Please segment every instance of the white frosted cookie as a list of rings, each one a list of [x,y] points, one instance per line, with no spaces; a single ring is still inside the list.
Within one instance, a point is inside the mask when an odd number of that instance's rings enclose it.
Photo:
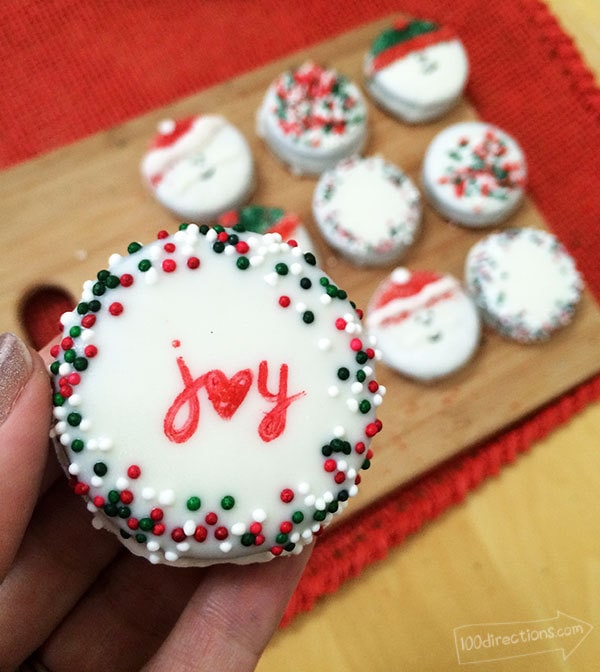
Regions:
[[[254,189],[254,163],[250,148],[242,133],[222,116],[206,114],[175,121],[168,119],[159,124],[158,131],[142,161],[141,168],[143,179],[158,201],[178,218],[187,222],[202,223],[212,223],[224,211],[241,206],[247,202]]]
[[[423,163],[422,178],[425,193],[435,209],[446,218],[456,223],[476,228],[501,223],[510,217],[522,202],[527,179],[526,161],[522,150],[516,141],[504,131],[492,125],[482,122],[463,122],[447,127],[436,136],[427,149]]]
[[[383,31],[373,42],[364,60],[364,72],[367,88],[378,104],[393,115],[408,123],[423,123],[440,117],[458,102],[467,83],[469,68],[468,57],[462,42],[453,30],[447,26],[441,26],[431,21],[399,19],[391,27]]]
[[[514,228],[487,236],[472,247],[468,254],[465,269],[465,280],[469,291],[480,309],[484,322],[506,337],[524,343],[532,343],[546,340],[557,330],[571,321],[583,287],[583,283],[574,261],[555,236],[545,231],[529,228]]]
[[[412,180],[397,167],[378,155],[365,158],[351,157],[342,161],[321,176],[313,194],[313,212],[315,220],[327,242],[355,263],[361,265],[383,265],[399,259],[414,242],[420,229],[422,210],[419,192]]]
[[[295,173],[316,175],[331,167],[344,157],[362,152],[367,136],[367,107],[359,88],[345,76],[332,69],[325,68],[308,61],[295,70],[283,72],[269,87],[257,115],[257,134],[262,137],[273,153]]]
[[[430,381],[444,377],[462,368],[473,356],[477,350],[480,339],[480,320],[474,303],[454,276],[431,271],[396,268],[378,287],[370,300],[367,312],[367,326],[376,339],[383,362],[403,375],[422,381]]]
[[[257,235],[232,228],[184,225],[173,236],[161,231],[156,241],[145,246],[132,242],[126,256],[113,255],[95,280],[84,283],[82,298],[74,310],[62,316],[63,338],[51,349],[54,393],[55,439],[75,493],[86,500],[97,525],[114,532],[131,551],[156,563],[200,565],[222,562],[248,563],[299,552],[356,495],[361,470],[369,467],[371,438],[382,429],[375,412],[386,390],[374,380],[375,349],[346,293],[317,267],[314,256],[282,242],[279,234]]]
[[[281,235],[283,241],[292,244],[296,244],[304,251],[313,251],[314,246],[309,234],[299,216],[294,213],[286,211],[280,208],[252,204],[236,210],[228,211],[219,217],[218,223],[224,227],[243,226],[246,231],[260,234],[277,233]]]

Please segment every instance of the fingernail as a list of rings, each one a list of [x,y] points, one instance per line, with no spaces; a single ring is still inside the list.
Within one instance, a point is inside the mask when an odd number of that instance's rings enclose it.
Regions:
[[[15,403],[32,372],[33,364],[31,356],[26,346],[18,337],[11,333],[0,334],[0,425],[4,422],[10,413]]]

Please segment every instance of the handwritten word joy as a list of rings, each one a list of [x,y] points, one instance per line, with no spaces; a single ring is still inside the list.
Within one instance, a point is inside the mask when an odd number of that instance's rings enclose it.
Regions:
[[[254,375],[250,368],[238,371],[231,377],[227,377],[220,369],[213,369],[196,378],[192,376],[189,368],[182,357],[178,357],[177,362],[184,388],[176,397],[166,413],[163,423],[164,433],[169,440],[176,443],[185,443],[197,432],[201,414],[200,393],[203,388],[216,413],[224,420],[230,420],[245,400],[252,384]],[[287,410],[292,403],[305,394],[304,391],[288,396],[288,364],[280,365],[278,390],[272,393],[268,388],[269,369],[267,361],[263,360],[258,365],[257,387],[258,393],[273,406],[265,413],[258,426],[258,433],[263,442],[269,442],[280,436],[286,430]]]

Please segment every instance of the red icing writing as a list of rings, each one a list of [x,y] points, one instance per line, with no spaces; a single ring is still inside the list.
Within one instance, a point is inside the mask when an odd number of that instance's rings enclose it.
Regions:
[[[187,365],[182,357],[177,357],[177,363],[184,387],[176,397],[166,413],[163,423],[164,433],[169,440],[176,443],[184,443],[194,435],[198,428],[201,410],[199,392],[204,389],[215,411],[223,420],[230,420],[246,398],[253,381],[253,372],[249,369],[240,370],[229,378],[220,370],[214,369],[207,372],[197,378],[193,377]],[[292,403],[306,393],[302,391],[288,397],[288,367],[285,363],[280,366],[278,388],[276,392],[271,392],[268,387],[268,363],[264,360],[259,363],[257,386],[259,394],[274,406],[263,415],[258,427],[258,433],[263,442],[269,442],[277,438],[286,430],[287,410]],[[177,418],[184,413],[184,419],[177,424]]]

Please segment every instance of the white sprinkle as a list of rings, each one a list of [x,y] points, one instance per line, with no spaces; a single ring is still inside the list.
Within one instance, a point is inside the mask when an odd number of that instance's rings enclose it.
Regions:
[[[60,365],[58,373],[62,376],[68,375],[72,371],[71,366],[69,363],[65,362]]]
[[[379,406],[382,404],[383,400],[382,396],[379,394],[375,394],[372,399],[372,402],[374,406]]]
[[[173,234],[173,238],[175,242],[182,244],[186,242],[188,237],[186,230],[178,230]]]
[[[315,533],[315,534],[319,532],[321,528],[321,524],[319,523],[315,523],[311,528],[312,532]]]
[[[98,449],[98,440],[94,438],[92,438],[87,441],[86,446],[87,450],[94,451]]]
[[[82,419],[79,425],[79,429],[82,431],[88,431],[91,427],[91,421],[87,418],[83,418],[85,419]]]
[[[212,228],[207,232],[205,237],[208,242],[214,242],[217,238],[217,231]]]
[[[302,256],[303,252],[302,252],[301,248],[297,247],[293,247],[291,251],[292,256],[297,257],[298,257]]]
[[[103,479],[99,476],[95,475],[91,477],[90,482],[91,486],[99,488],[103,485]]]
[[[95,336],[95,334],[94,330],[90,329],[84,329],[80,335],[80,339],[84,342],[88,342],[92,340]]]
[[[323,494],[323,498],[326,503],[330,503],[333,501],[334,497],[332,492],[331,491],[327,491]]]
[[[295,308],[298,313],[302,313],[307,309],[307,305],[303,302],[298,302],[295,304]]]
[[[64,326],[71,322],[72,318],[72,313],[70,312],[66,312],[62,314],[61,315],[59,319],[60,323]]]
[[[339,471],[346,471],[347,467],[348,469],[348,464],[346,460],[342,459],[340,459],[337,464],[337,467]]]
[[[172,134],[176,127],[176,122],[172,119],[164,119],[159,122],[157,128],[158,132],[162,135],[167,135]]]
[[[266,519],[266,512],[262,509],[257,509],[253,511],[252,516],[253,520],[260,523],[264,522]]]
[[[229,245],[225,247],[224,252],[226,256],[231,256],[237,253],[235,246],[231,245]]]
[[[195,521],[191,520],[186,520],[183,526],[183,530],[187,536],[192,536],[195,532],[196,528],[196,524]]]
[[[271,286],[276,286],[278,282],[278,278],[279,278],[278,274],[274,272],[272,272],[264,277],[265,282]]]
[[[78,464],[76,463],[71,463],[68,468],[69,475],[70,474],[76,476],[80,474],[80,468]]]
[[[53,414],[56,419],[63,419],[66,417],[67,413],[67,409],[63,406],[58,406],[53,409]]]
[[[113,448],[113,441],[111,438],[107,437],[101,437],[98,441],[98,446],[101,451],[107,451]]]
[[[71,406],[75,407],[80,406],[81,402],[81,396],[78,394],[72,394],[69,398],[69,402]]]
[[[358,381],[354,381],[356,382],[352,383],[351,388],[352,393],[356,394],[360,394],[363,390],[363,384]]]
[[[164,555],[165,559],[169,562],[174,562],[178,560],[180,556],[176,553],[172,551],[166,551]]]
[[[334,398],[338,396],[339,394],[339,389],[336,385],[332,385],[328,388],[327,392],[330,397]]]
[[[302,552],[303,548],[301,545],[296,545],[292,551],[293,556],[294,555],[298,555]]]
[[[151,245],[148,249],[147,254],[149,258],[153,261],[160,259],[163,253],[162,249],[156,245]]]
[[[304,502],[306,506],[310,507],[314,505],[316,500],[315,496],[313,494],[309,494],[304,498]]]
[[[151,564],[155,564],[155,565],[159,563],[159,556],[156,554],[153,553],[148,556],[148,559]]]
[[[321,337],[323,338],[320,338],[317,345],[318,345],[318,349],[322,351],[328,351],[331,347],[331,340],[325,337]]]
[[[143,499],[147,501],[152,499],[154,498],[156,493],[154,489],[150,487],[144,487],[141,494],[142,498]]]
[[[60,437],[60,443],[64,446],[66,446],[70,444],[71,440],[71,436],[68,434],[62,434]]]
[[[156,540],[150,540],[146,545],[147,550],[151,552],[155,552],[159,550],[160,549],[160,545],[158,541]]]
[[[181,542],[177,544],[176,545],[177,550],[183,553],[187,552],[190,548],[190,544],[187,542]]]
[[[55,426],[55,431],[60,434],[64,432],[68,429],[68,425],[66,421],[59,421]]]
[[[257,267],[261,265],[264,261],[264,257],[261,255],[255,255],[249,258],[250,264],[253,267]]]
[[[240,536],[244,534],[246,531],[246,526],[243,522],[239,522],[237,523],[236,523],[231,526],[231,530],[232,534],[236,536]]]
[[[158,500],[160,504],[165,505],[172,505],[175,501],[175,492],[171,489],[165,489],[159,493]]]
[[[348,334],[353,335],[357,332],[357,327],[359,326],[353,323],[348,323],[346,326],[344,331]]]
[[[124,477],[119,477],[116,481],[116,485],[117,489],[122,490],[126,489],[129,487],[130,483],[128,479]]]
[[[331,303],[332,299],[328,294],[324,293],[325,294],[321,294],[320,299],[321,303],[325,305],[327,305]]]
[[[355,478],[357,474],[356,469],[352,468],[348,470],[346,475],[348,479],[352,480],[353,479]]]
[[[289,540],[290,542],[294,543],[298,543],[300,540],[300,533],[298,532],[294,532],[294,533],[290,535]]]
[[[325,498],[320,497],[315,500],[315,508],[320,511],[324,510],[326,507],[326,503],[324,499]]]
[[[115,265],[122,259],[122,255],[121,255],[117,253],[114,253],[109,256],[108,261],[109,266],[111,267]]]
[[[219,546],[220,550],[224,553],[229,553],[233,545],[229,542],[225,541],[226,542],[222,542]]]
[[[333,428],[333,433],[335,437],[340,438],[344,436],[346,432],[344,427],[340,425],[337,426]]]
[[[350,497],[355,497],[358,492],[358,487],[354,484],[348,489],[348,493]]]
[[[363,371],[367,377],[372,375],[373,373],[373,368],[370,366],[367,365],[363,367]]]
[[[94,513],[98,511],[98,508],[90,501],[88,501],[86,505],[87,510],[92,513]]]
[[[98,530],[102,529],[104,527],[104,523],[100,516],[98,515],[97,515],[93,517],[91,522],[93,527]]]
[[[310,490],[310,485],[306,482],[301,482],[297,487],[299,493],[302,494],[307,494]]]
[[[188,224],[187,229],[186,227],[185,231],[191,239],[192,238],[197,238],[199,233],[199,226],[196,224],[191,223],[193,224]]]
[[[292,263],[290,266],[290,271],[292,275],[298,275],[302,273],[303,269],[303,268],[301,264],[296,262],[297,263]]]
[[[280,251],[280,247],[279,243],[275,242],[270,244],[269,244],[267,248],[268,252],[272,254],[276,254]]]
[[[382,396],[386,396],[385,395],[387,392],[387,388],[383,385],[379,385],[378,389],[378,393]]]
[[[312,541],[313,535],[312,531],[309,529],[307,529],[303,531],[301,536],[304,540],[308,542]]]
[[[345,313],[343,317],[346,322],[349,323],[354,323],[355,321],[355,315],[351,313]]]

